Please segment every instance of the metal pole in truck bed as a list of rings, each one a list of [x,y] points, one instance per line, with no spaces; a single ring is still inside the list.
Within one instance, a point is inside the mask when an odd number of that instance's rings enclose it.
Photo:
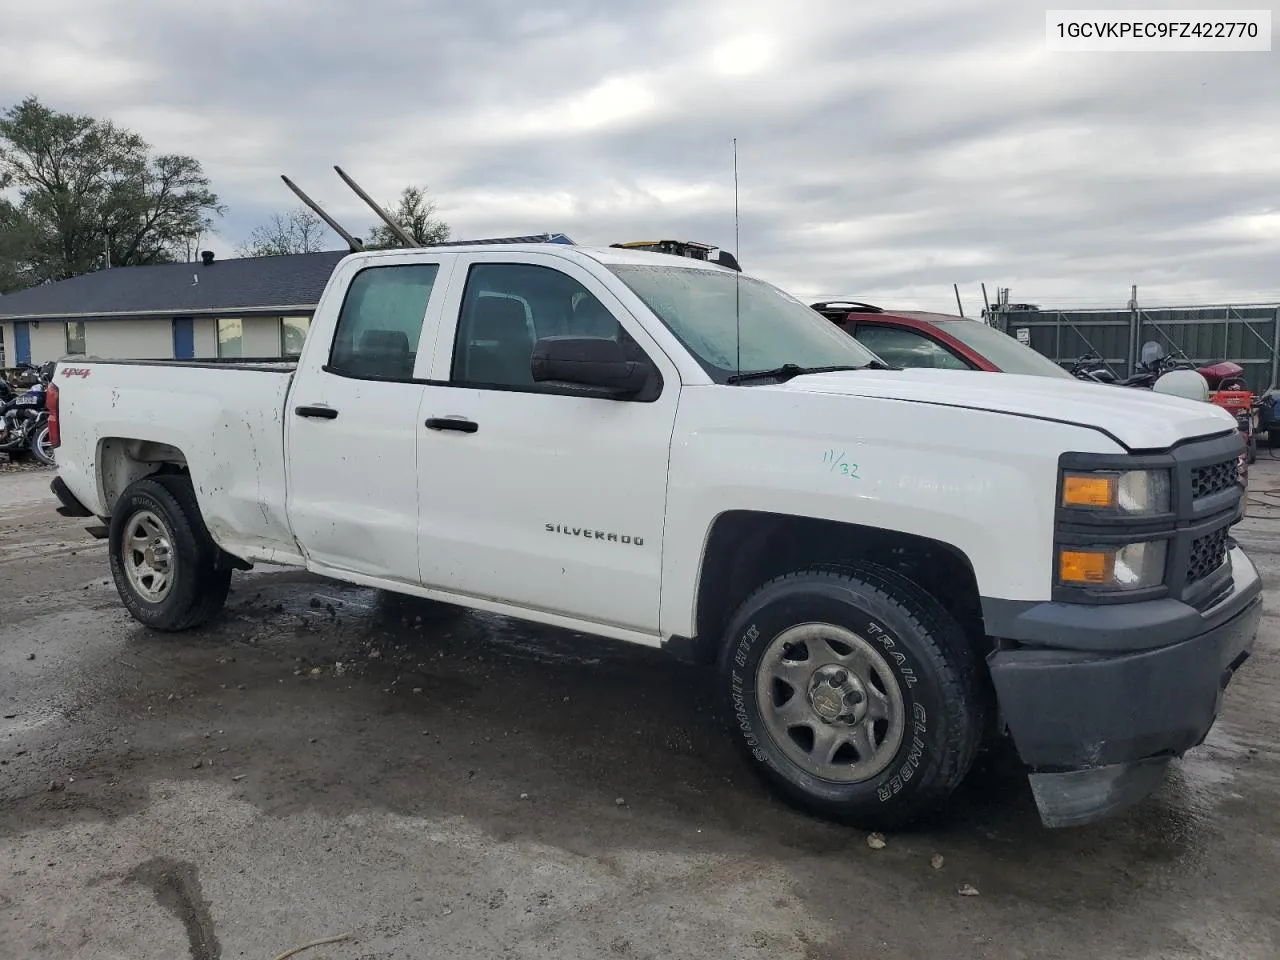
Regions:
[[[338,166],[334,164],[334,169],[344,181],[361,199],[365,201],[386,224],[393,233],[408,247],[412,248],[421,247],[405,230],[350,177]]]
[[[345,230],[316,203],[285,175],[281,175],[283,181],[303,202],[319,216],[337,233],[347,242],[351,251],[355,252],[363,250],[363,244],[356,238]]]

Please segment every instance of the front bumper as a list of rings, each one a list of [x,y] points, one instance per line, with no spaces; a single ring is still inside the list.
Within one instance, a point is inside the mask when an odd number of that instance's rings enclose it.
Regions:
[[[1225,687],[1252,650],[1261,614],[1261,582],[1251,560],[1237,547],[1230,551],[1233,588],[1220,602],[1203,611],[1169,600],[1095,607],[1043,603],[1022,613],[1035,623],[1058,618],[1067,606],[1071,616],[1094,619],[1092,638],[1107,637],[1106,649],[1029,646],[998,650],[988,660],[1002,716],[1020,756],[1030,769],[1032,789],[1045,825],[1068,826],[1099,820],[1140,800],[1157,787],[1169,760],[1202,742],[1218,715]],[[1153,642],[1163,632],[1164,645]]]

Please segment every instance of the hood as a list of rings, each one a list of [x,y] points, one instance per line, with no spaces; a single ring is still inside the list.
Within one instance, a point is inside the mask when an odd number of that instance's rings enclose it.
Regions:
[[[1233,415],[1213,404],[1155,393],[1148,390],[1067,379],[971,371],[910,369],[895,371],[865,370],[806,375],[764,388],[784,391],[866,397],[973,409],[1078,425],[1102,430],[1131,450],[1165,449],[1182,440],[1229,431],[1237,426]]]

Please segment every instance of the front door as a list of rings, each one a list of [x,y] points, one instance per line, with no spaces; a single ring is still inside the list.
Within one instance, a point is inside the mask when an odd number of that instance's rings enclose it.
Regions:
[[[606,288],[578,265],[550,254],[493,254],[460,256],[447,301],[430,385],[425,388],[419,450],[421,570],[426,586],[649,634],[657,634],[667,470],[679,385],[675,368]],[[624,401],[576,396],[532,381],[530,356],[537,338],[567,334],[613,337],[644,353],[656,367],[648,395]]]
[[[193,318],[189,317],[179,317],[172,320],[173,355],[175,359],[194,359],[194,341]]]
[[[439,299],[447,278],[440,262],[392,258],[368,264],[356,261],[344,268],[349,274],[334,281],[350,282],[336,320],[318,317],[291,387],[287,422],[289,517],[294,534],[313,568],[418,584],[418,536],[417,448],[423,386],[415,378],[415,367],[427,367],[438,329]]]
[[[14,336],[15,366],[20,366],[31,362],[30,342],[29,321],[15,321],[14,326]]]

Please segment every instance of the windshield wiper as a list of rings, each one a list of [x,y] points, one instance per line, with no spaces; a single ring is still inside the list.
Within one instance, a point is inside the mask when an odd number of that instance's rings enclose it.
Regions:
[[[734,384],[758,380],[774,380],[780,383],[801,375],[871,369],[884,370],[893,368],[879,360],[873,360],[863,365],[838,365],[807,367],[788,362],[777,368],[735,374],[726,378],[726,383]]]

